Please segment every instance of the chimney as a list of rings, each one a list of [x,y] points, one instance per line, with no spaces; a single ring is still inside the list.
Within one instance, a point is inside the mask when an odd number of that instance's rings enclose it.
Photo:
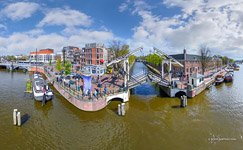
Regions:
[[[187,55],[186,53],[186,49],[184,48],[183,52],[184,56],[184,60],[186,60],[186,55]]]

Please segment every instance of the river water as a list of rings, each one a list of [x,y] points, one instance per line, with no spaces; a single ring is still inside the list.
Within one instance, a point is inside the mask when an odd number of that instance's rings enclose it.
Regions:
[[[96,112],[85,112],[78,109],[69,103],[56,92],[53,100],[42,107],[40,103],[35,101],[28,95],[24,95],[25,85],[25,81],[29,78],[28,74],[17,72],[11,72],[4,70],[0,70],[0,149],[7,149],[100,149],[185,149],[242,149],[243,145],[243,78],[242,79],[243,70],[241,67],[241,71],[235,72],[234,83],[224,84],[205,91],[196,97],[188,100],[188,106],[185,108],[179,108],[179,99],[160,96],[159,88],[149,82],[134,89],[129,101],[127,105],[129,106],[125,116],[121,117],[116,114],[118,101],[113,101],[103,110]],[[21,127],[13,126],[12,119],[12,112],[14,108],[18,108],[22,115],[28,116],[25,123]],[[136,62],[132,72],[137,72],[144,69],[143,64]]]

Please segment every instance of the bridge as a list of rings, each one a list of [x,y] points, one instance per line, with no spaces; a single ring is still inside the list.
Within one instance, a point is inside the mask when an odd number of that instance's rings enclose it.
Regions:
[[[156,48],[154,48],[154,53],[163,58],[161,64],[161,69],[160,74],[149,71],[145,72],[141,72],[135,75],[130,76],[129,69],[130,65],[129,64],[128,57],[142,50],[144,48],[140,47],[132,51],[125,55],[121,56],[107,64],[106,63],[106,67],[119,63],[123,64],[123,67],[119,68],[122,70],[124,78],[124,89],[130,89],[135,88],[135,87],[145,83],[149,80],[153,83],[154,83],[158,84],[165,93],[171,97],[175,97],[176,93],[181,92],[182,92],[186,93],[186,89],[178,89],[180,88],[173,86],[175,85],[177,81],[176,80],[172,78],[172,72],[171,74],[172,66],[172,65],[181,66],[179,67],[184,67],[182,64],[175,59],[170,56],[166,54],[162,51]],[[19,69],[23,69],[28,70],[36,66],[36,64],[29,62],[20,62],[16,63],[10,62],[6,62],[8,63],[0,63],[0,66],[3,66],[10,70]],[[168,72],[168,76],[165,76],[165,69],[164,64],[168,64],[167,65],[169,69]],[[38,66],[43,66],[43,64],[39,64]],[[143,60],[136,60],[141,62]]]
[[[175,59],[170,56],[166,54],[162,51],[156,48],[154,48],[154,53],[162,58],[161,66],[161,70],[158,72],[157,73],[150,71],[139,73],[130,77],[130,80],[128,80],[128,89],[131,89],[144,83],[148,81],[149,80],[153,83],[155,83],[159,85],[160,87],[168,96],[173,97],[179,96],[182,95],[186,95],[187,91],[187,90],[184,86],[178,87],[177,84],[179,81],[179,79],[177,78],[172,78],[172,66],[184,67],[182,64]],[[165,63],[168,67],[168,75],[165,75],[165,66],[164,68]]]
[[[0,63],[0,67],[5,67],[6,69],[13,70],[18,69],[29,70],[31,66],[32,67],[36,66],[36,63],[34,62],[30,62],[24,61],[26,62],[6,62]],[[43,66],[43,64],[37,62],[37,66]]]

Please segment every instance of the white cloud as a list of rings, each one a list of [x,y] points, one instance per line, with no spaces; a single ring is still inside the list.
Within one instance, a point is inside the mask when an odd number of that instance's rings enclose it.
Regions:
[[[18,2],[16,3],[12,3],[8,5],[0,11],[1,16],[2,16],[12,19],[10,20],[16,21],[31,17],[33,13],[34,14],[39,8],[39,4],[31,2]]]
[[[119,7],[119,12],[123,12],[128,8],[128,4],[126,3],[122,3]]]
[[[111,32],[103,31],[83,30],[84,29],[79,30],[75,34],[67,36],[54,33],[52,34],[46,34],[41,30],[37,29],[22,33],[14,33],[11,35],[7,37],[1,37],[0,35],[0,54],[4,55],[7,54],[27,54],[27,53],[36,49],[48,48],[52,48],[56,51],[60,51],[64,45],[65,46],[71,45],[74,46],[83,47],[85,43],[94,42],[106,43],[111,40],[115,38],[113,34]]]
[[[188,49],[190,53],[196,53],[200,45],[206,44],[216,53],[233,57],[243,57],[243,35],[242,31],[243,27],[243,9],[243,0],[236,1],[224,0],[226,1],[216,0],[209,0],[207,3],[203,0],[189,0],[185,1],[177,0],[165,0],[164,3],[169,7],[179,7],[182,9],[182,13],[169,18],[162,18],[153,14],[152,10],[144,9],[143,7],[139,7],[134,3],[135,10],[137,10],[136,14],[140,16],[143,20],[133,29],[134,33],[130,42],[135,45],[142,44],[147,48],[147,52],[151,47],[155,46],[162,49],[169,54],[181,52],[184,47]]]
[[[84,26],[86,27],[90,25],[91,25],[92,21],[90,16],[89,16],[84,13],[77,10],[72,10],[67,8],[65,9],[55,8],[57,9],[51,9],[47,12],[45,16],[40,22],[37,26],[40,27],[51,25],[58,25],[70,27],[80,26]]]
[[[123,12],[128,9],[130,2],[130,0],[127,0],[121,4],[118,8],[119,13],[120,12]]]
[[[2,30],[6,30],[7,28],[5,25],[1,24],[0,25],[0,32]]]

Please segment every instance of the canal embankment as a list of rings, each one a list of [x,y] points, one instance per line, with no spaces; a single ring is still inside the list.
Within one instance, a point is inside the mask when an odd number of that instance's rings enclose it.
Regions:
[[[52,72],[50,68],[46,67],[39,67],[37,68],[38,72],[39,72],[45,75],[48,81],[52,84],[55,89],[59,93],[68,101],[73,105],[79,109],[85,111],[98,111],[104,108],[108,105],[111,100],[116,99],[120,99],[124,102],[127,102],[129,99],[129,95],[130,97],[129,91],[125,91],[121,90],[115,91],[114,90],[109,92],[109,93],[97,95],[95,98],[93,95],[89,96],[85,96],[79,92],[71,88],[64,84],[64,82],[58,82],[54,73],[55,72]],[[34,67],[29,70],[31,71],[36,71],[36,67],[35,69]]]

